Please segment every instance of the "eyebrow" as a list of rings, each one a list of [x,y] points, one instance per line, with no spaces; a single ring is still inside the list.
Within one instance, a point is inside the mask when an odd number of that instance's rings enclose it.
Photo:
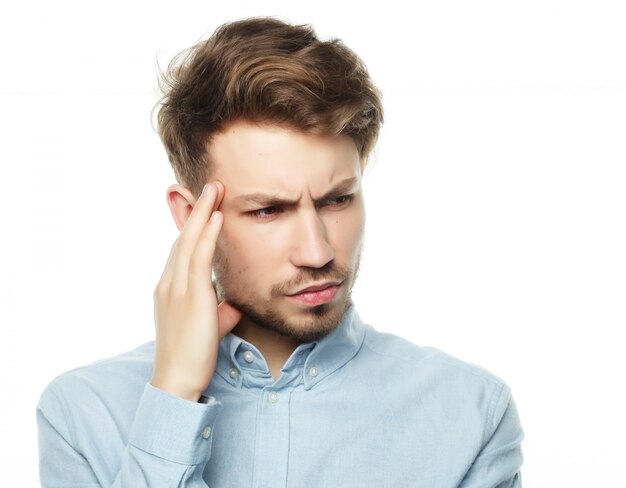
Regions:
[[[234,197],[236,202],[247,204],[257,204],[260,208],[271,207],[292,207],[297,205],[298,200],[290,200],[283,198],[276,194],[254,193]],[[351,177],[341,181],[322,197],[314,200],[314,204],[319,204],[324,203],[331,199],[344,195],[351,190],[358,181],[358,177]]]

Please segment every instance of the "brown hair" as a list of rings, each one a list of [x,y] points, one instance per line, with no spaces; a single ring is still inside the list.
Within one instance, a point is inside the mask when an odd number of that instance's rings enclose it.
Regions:
[[[237,120],[277,124],[310,133],[324,135],[348,135],[353,139],[362,159],[366,160],[376,141],[383,118],[380,92],[373,84],[365,66],[358,56],[339,40],[320,41],[310,25],[291,25],[272,18],[253,18],[223,24],[210,38],[195,45],[174,58],[162,78],[161,88],[163,93],[158,114],[158,130],[178,182],[198,196],[210,173],[205,149],[212,135],[221,131],[230,122]]]

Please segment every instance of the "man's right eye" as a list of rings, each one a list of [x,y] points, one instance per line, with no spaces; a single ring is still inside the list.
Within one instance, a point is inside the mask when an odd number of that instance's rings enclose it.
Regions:
[[[279,211],[279,207],[268,207],[249,212],[249,214],[261,220],[267,220],[271,218],[276,215]]]

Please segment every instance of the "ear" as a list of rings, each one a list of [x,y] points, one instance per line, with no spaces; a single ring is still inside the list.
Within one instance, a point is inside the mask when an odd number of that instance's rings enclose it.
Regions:
[[[179,231],[182,231],[186,222],[190,215],[197,200],[190,190],[178,184],[175,184],[168,187],[166,194],[167,202],[177,227]]]

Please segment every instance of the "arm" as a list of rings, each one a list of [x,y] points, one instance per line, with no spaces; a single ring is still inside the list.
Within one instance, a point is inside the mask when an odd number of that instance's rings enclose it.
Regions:
[[[207,488],[201,476],[210,455],[211,431],[219,405],[213,398],[204,404],[198,402],[214,373],[219,342],[239,321],[241,314],[226,302],[218,305],[211,279],[211,263],[224,216],[217,210],[224,195],[224,186],[217,182],[206,186],[187,218],[180,217],[179,227],[185,226],[173,246],[163,273],[154,293],[156,333],[156,348],[152,377],[145,389],[137,407],[126,446],[120,440],[128,428],[116,424],[104,406],[102,414],[77,411],[83,425],[88,421],[88,428],[70,429],[70,424],[75,421],[64,406],[65,397],[75,397],[79,403],[82,394],[70,385],[66,395],[55,391],[54,382],[44,391],[37,412],[39,434],[40,476],[43,487],[162,488]],[[88,459],[82,454],[84,445],[90,446]],[[109,440],[108,435],[117,438],[117,443]]]
[[[175,214],[179,228],[184,226],[172,249],[163,273],[154,293],[156,332],[156,345],[154,369],[150,382],[153,386],[177,396],[196,402],[211,381],[216,365],[219,341],[237,324],[241,317],[241,313],[225,301],[218,305],[212,279],[212,265],[217,240],[223,221],[223,214],[217,210],[224,196],[224,187],[220,182],[207,184],[187,220],[180,212],[182,205],[172,202],[184,189],[176,191],[170,190],[169,204]]]
[[[116,437],[107,422],[93,418],[93,429],[88,432],[75,431],[70,428],[67,411],[52,385],[45,390],[37,409],[37,418],[39,441],[40,480],[42,488],[124,488],[167,488],[171,487],[208,488],[201,476],[210,456],[212,437],[206,427],[212,428],[220,405],[211,398],[207,404],[195,403],[170,395],[147,384],[140,400],[128,438],[128,444],[115,450],[112,438]],[[81,446],[95,442],[103,449],[89,449],[89,460],[81,452]],[[93,439],[93,431],[102,433],[102,439]],[[118,466],[118,473],[112,472],[112,466]]]
[[[524,436],[515,404],[507,387],[503,386],[497,394],[494,410],[488,425],[487,439],[478,455],[458,488],[521,488],[521,475],[520,470],[523,460],[521,445]]]

